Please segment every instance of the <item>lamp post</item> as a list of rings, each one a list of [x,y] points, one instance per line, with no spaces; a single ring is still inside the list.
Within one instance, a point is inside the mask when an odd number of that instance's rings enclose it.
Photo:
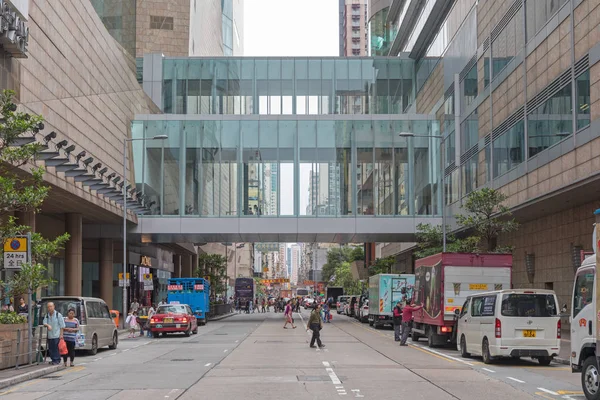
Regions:
[[[416,135],[411,132],[400,132],[399,135],[400,137],[413,138],[417,137],[430,138],[440,139],[440,144],[439,148],[442,155],[440,158],[440,162],[441,188],[441,206],[442,218],[443,252],[446,252],[446,238],[445,197],[445,175],[444,171],[445,159],[445,153],[442,148],[445,138],[441,135]]]
[[[123,327],[125,327],[125,317],[127,313],[127,283],[126,279],[127,265],[127,146],[128,142],[136,141],[157,140],[164,140],[169,137],[166,135],[157,135],[151,138],[125,138],[123,142],[123,304],[123,313],[121,318],[123,321]]]

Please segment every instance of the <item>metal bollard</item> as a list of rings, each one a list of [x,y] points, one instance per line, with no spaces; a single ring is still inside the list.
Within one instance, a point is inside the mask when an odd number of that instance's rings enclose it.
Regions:
[[[19,369],[20,348],[21,340],[21,329],[17,329],[17,334],[16,353],[16,362],[15,369]]]

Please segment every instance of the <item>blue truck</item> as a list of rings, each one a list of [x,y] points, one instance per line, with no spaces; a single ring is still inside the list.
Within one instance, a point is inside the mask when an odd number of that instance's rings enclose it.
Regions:
[[[169,304],[185,304],[189,305],[197,319],[199,325],[206,325],[210,308],[210,302],[209,298],[210,292],[210,282],[202,278],[170,278],[168,282],[167,300]]]

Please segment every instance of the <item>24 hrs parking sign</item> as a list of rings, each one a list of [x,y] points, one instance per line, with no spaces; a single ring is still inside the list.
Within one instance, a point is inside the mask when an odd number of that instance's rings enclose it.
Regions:
[[[28,252],[28,239],[25,237],[21,237],[17,238],[11,238],[7,239],[4,243],[4,268],[11,269],[20,269],[23,264],[27,262]]]

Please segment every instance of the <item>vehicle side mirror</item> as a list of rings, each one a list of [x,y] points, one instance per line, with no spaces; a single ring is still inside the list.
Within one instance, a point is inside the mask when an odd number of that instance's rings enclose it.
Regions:
[[[567,304],[564,304],[562,308],[561,309],[561,313],[566,313],[567,311]]]
[[[458,316],[459,315],[460,315],[461,310],[459,309],[455,309],[454,312],[454,314]]]

